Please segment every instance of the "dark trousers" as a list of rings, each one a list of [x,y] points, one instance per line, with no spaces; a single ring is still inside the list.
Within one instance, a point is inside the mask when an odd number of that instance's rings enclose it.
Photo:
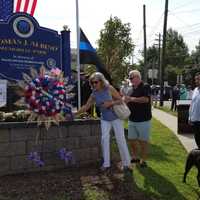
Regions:
[[[177,108],[177,99],[174,99],[172,98],[171,106],[171,110],[175,110],[176,112]]]
[[[193,124],[194,136],[197,147],[200,149],[200,122],[198,121],[199,122],[194,122]]]

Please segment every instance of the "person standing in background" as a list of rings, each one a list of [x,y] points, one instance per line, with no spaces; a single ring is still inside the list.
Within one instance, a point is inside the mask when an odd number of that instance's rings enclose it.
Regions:
[[[120,89],[120,93],[122,96],[126,96],[128,93],[130,87],[129,84],[129,80],[125,79],[126,80],[122,81],[122,85]]]
[[[157,103],[159,100],[159,92],[160,88],[158,86],[154,85],[153,85],[151,89],[152,99],[152,106],[157,107]]]
[[[175,85],[172,90],[172,95],[171,110],[174,111],[172,110],[176,111],[177,109],[177,100],[179,100],[179,92],[180,92],[178,87],[179,86]]]
[[[200,148],[200,73],[197,73],[195,76],[195,83],[197,87],[194,89],[190,106],[189,111],[189,123],[193,125],[194,132],[194,136],[196,144],[197,144],[198,148]]]
[[[191,86],[189,84],[187,94],[187,100],[191,100],[192,99],[193,91]]]
[[[132,70],[129,74],[129,79],[132,85],[131,90],[131,92],[129,96],[124,96],[124,100],[127,104],[131,112],[131,114],[128,121],[128,137],[132,152],[132,158],[131,162],[134,163],[139,163],[141,167],[147,167],[146,159],[147,159],[149,141],[151,122],[152,115],[151,110],[151,89],[149,85],[144,83],[141,79],[141,75],[139,71],[137,70]],[[139,157],[138,152],[138,148],[140,148],[141,152],[141,157]]]
[[[185,86],[185,84],[181,84],[180,89],[180,100],[186,100],[187,98],[187,90]]]

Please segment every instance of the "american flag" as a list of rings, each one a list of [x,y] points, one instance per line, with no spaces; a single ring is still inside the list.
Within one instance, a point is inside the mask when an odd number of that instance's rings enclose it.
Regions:
[[[14,0],[14,8],[13,12],[24,12],[28,13],[33,16],[34,14],[37,2],[37,0]]]
[[[11,14],[12,16],[12,13],[19,12],[24,12],[28,13],[33,16],[34,14],[37,3],[37,0],[0,0],[0,21],[3,20],[3,21],[8,19]]]

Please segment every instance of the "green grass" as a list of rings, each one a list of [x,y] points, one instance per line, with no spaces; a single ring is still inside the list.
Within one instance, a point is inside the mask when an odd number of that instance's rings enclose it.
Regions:
[[[142,192],[146,196],[148,197],[144,199],[159,200],[198,200],[200,195],[200,190],[198,186],[196,178],[197,174],[196,168],[193,168],[190,172],[187,177],[187,184],[182,183],[182,181],[187,153],[177,138],[169,129],[162,125],[158,120],[152,119],[151,143],[149,152],[148,167],[142,169],[139,167],[134,167],[132,176],[129,176],[129,181],[125,188],[128,188],[126,193],[130,194],[130,199],[138,199],[131,193],[134,189],[140,193]],[[101,200],[116,199],[113,195],[114,194],[112,190],[107,188],[107,184],[105,185],[108,181],[112,181],[107,176],[107,179],[105,178],[97,184],[90,182],[87,184],[83,184],[82,192],[84,196],[84,200]],[[117,151],[118,151],[114,141],[112,144],[112,152],[118,155]],[[59,200],[72,200],[66,196],[65,196],[60,196]],[[120,186],[123,183],[118,180],[115,184]],[[119,197],[118,199],[124,199],[120,197],[121,193],[116,191]],[[125,122],[125,127],[127,126],[127,122]],[[109,186],[113,187],[112,184]]]
[[[94,187],[96,186],[86,185],[85,187],[84,194],[85,200],[98,200],[103,199],[101,200],[107,199],[105,200],[109,199],[109,197],[107,193],[106,195],[106,191],[100,191],[99,188]]]
[[[152,199],[159,200],[195,200],[199,199],[200,194],[200,190],[196,179],[197,173],[196,168],[192,168],[190,172],[187,177],[187,184],[184,184],[182,181],[187,153],[186,151],[175,135],[168,128],[164,126],[157,120],[153,119],[152,121],[151,142],[148,163],[148,168],[144,169],[138,168],[140,167],[135,167],[133,171],[133,181],[132,183],[134,188],[137,188],[138,191],[144,193]],[[86,192],[86,200],[94,199],[92,200],[98,199],[98,197],[106,197],[106,192],[102,190],[99,194],[96,189],[89,188]],[[117,149],[115,142],[112,146],[112,151],[116,153]],[[125,122],[124,126],[127,127],[127,122]]]
[[[172,111],[169,107],[165,106],[160,107],[162,106],[157,106],[156,108],[166,112],[174,116],[177,116],[177,111]]]
[[[153,119],[153,125],[152,129],[150,153],[149,158],[148,165],[149,167],[145,169],[136,168],[134,171],[134,178],[138,188],[141,192],[141,190],[148,195],[155,198],[157,200],[195,200],[199,198],[200,192],[199,188],[197,186],[197,179],[196,181],[197,170],[194,168],[191,170],[187,178],[187,184],[182,183],[182,179],[184,170],[185,161],[187,153],[174,134],[167,128],[160,124],[157,120]]]

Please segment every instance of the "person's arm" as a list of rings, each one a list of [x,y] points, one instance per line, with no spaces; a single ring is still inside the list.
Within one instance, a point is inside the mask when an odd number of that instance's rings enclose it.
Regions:
[[[87,101],[87,103],[80,108],[76,113],[78,115],[82,113],[87,111],[94,103],[95,101],[94,102],[94,98],[91,94]]]
[[[142,103],[146,103],[150,102],[151,97],[144,96],[140,97],[134,97],[126,96],[125,98],[125,102],[129,103],[128,102]]]
[[[110,93],[112,96],[112,100],[106,101],[101,105],[106,108],[107,108],[111,107],[116,104],[121,104],[122,102],[122,98],[119,93],[114,87],[110,85],[109,88]]]
[[[132,102],[137,103],[149,103],[151,100],[151,94],[150,90],[151,91],[149,87],[146,86],[144,89],[144,96],[138,97],[136,97],[126,96],[124,99],[126,103]]]
[[[122,98],[117,90],[112,86],[110,86],[110,91],[113,98],[112,105],[113,103],[113,105],[122,103]]]
[[[189,125],[192,125],[191,116],[191,109],[192,105],[191,104],[193,103],[191,103],[189,109],[188,122]]]

